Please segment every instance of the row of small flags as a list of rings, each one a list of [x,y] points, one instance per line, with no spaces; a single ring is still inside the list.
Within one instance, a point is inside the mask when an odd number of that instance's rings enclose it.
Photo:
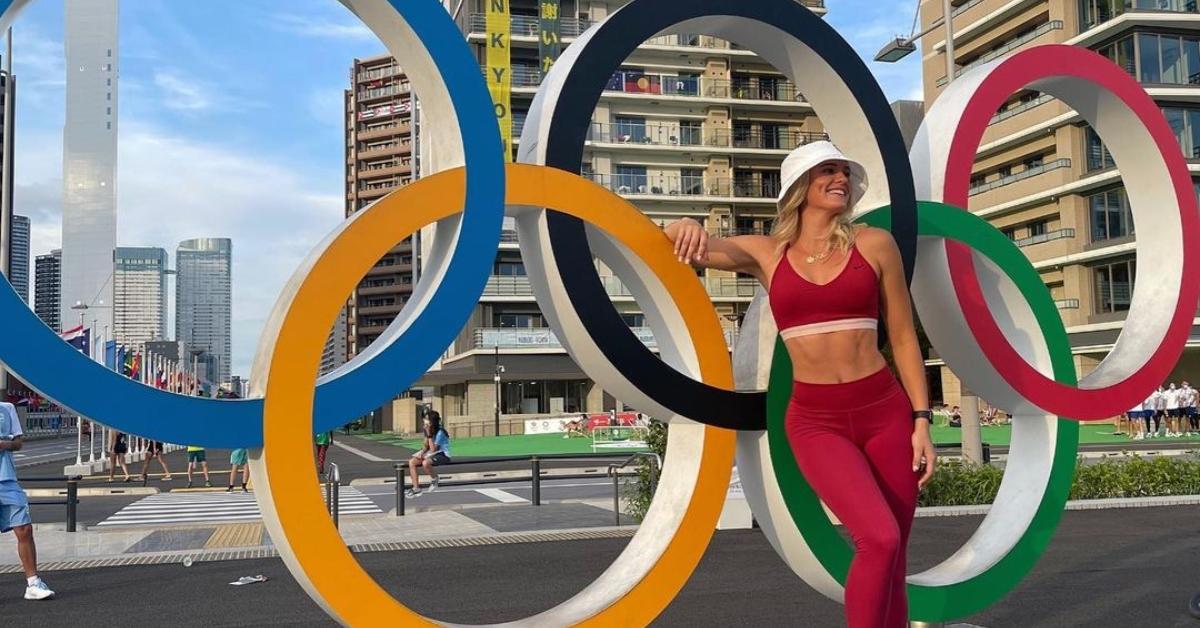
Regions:
[[[204,380],[177,362],[158,355],[148,354],[118,345],[114,339],[104,342],[104,364],[108,368],[150,386],[179,393],[195,394],[204,386]],[[60,338],[86,355],[91,356],[91,330],[80,326],[61,332]]]

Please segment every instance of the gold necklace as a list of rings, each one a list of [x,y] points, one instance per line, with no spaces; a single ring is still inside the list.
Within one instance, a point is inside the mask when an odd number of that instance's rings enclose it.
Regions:
[[[815,255],[811,254],[807,254],[805,258],[805,263],[811,264],[825,261],[832,253],[832,248],[827,242],[825,250],[821,253]],[[803,244],[800,249],[804,249]]]

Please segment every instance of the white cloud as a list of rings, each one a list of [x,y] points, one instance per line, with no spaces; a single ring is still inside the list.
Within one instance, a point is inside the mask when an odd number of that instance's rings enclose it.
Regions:
[[[200,84],[195,79],[185,78],[175,72],[165,70],[154,73],[154,82],[161,92],[163,104],[169,108],[182,111],[199,111],[211,108],[213,101],[209,95],[214,90]]]
[[[279,14],[270,17],[270,24],[274,29],[291,34],[307,37],[327,39],[344,39],[370,41],[376,40],[374,33],[362,23],[338,21],[314,17],[304,18],[289,14]]]
[[[344,88],[335,86],[330,88],[322,88],[311,90],[306,99],[307,110],[313,120],[322,125],[331,125],[341,129],[343,125],[342,119],[345,114]]]

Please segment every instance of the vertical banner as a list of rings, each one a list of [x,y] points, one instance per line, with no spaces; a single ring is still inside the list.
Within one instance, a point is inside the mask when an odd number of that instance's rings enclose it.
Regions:
[[[503,144],[505,161],[511,163],[512,157],[511,73],[509,0],[487,0],[486,23],[487,48],[486,55],[487,83],[492,100]]]
[[[540,71],[543,78],[548,73],[561,52],[560,5],[559,0],[544,0],[540,1],[539,47]]]

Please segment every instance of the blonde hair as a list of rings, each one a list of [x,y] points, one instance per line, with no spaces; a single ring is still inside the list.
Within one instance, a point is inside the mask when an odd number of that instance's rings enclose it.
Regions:
[[[800,217],[805,205],[810,182],[810,173],[806,172],[795,182],[790,190],[778,204],[778,212],[770,235],[776,240],[776,252],[781,251],[796,239],[802,229]],[[838,215],[828,237],[831,248],[845,253],[853,243],[856,229],[851,221],[851,207],[855,199],[851,198],[846,210]]]

